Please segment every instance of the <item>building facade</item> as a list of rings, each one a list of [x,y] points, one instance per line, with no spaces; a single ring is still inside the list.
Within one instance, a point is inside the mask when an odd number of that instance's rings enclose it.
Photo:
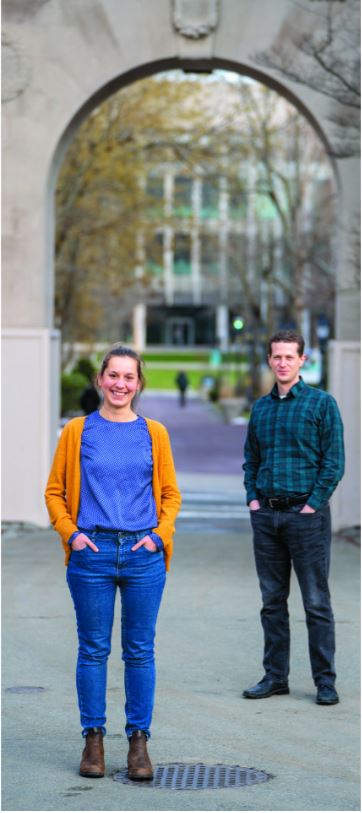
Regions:
[[[146,270],[151,281],[121,328],[120,338],[131,339],[140,350],[157,345],[186,347],[215,346],[226,352],[235,338],[234,320],[240,318],[247,333],[250,326],[250,309],[258,308],[258,319],[264,322],[266,330],[285,325],[292,325],[285,288],[293,284],[287,257],[282,223],[276,208],[268,196],[258,193],[256,183],[258,168],[248,161],[241,164],[236,194],[224,176],[206,175],[196,178],[175,165],[160,168],[147,179],[147,196],[155,202],[150,214],[157,221],[152,240],[142,247],[138,277]],[[315,327],[322,308],[332,334],[334,329],[335,260],[333,256],[332,236],[335,219],[335,194],[333,173],[327,160],[298,169],[306,174],[305,200],[299,214],[299,232],[306,235],[317,217],[322,191],[326,218],[329,225],[329,241],[325,234],[319,234],[319,241],[324,241],[323,252],[319,246],[319,255],[328,256],[330,264],[326,284],[328,292],[322,304],[316,295],[302,310],[302,325],[308,346],[316,340]],[[291,183],[297,170],[293,161],[280,166],[276,163],[275,172]],[[314,280],[309,280],[308,260],[303,260],[304,285],[316,288]]]

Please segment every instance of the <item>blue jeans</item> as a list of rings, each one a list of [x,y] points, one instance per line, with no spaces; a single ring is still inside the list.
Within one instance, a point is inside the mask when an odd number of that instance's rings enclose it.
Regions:
[[[289,595],[291,568],[292,563],[298,580],[305,610],[308,633],[310,659],[313,678],[316,685],[334,685],[336,676],[334,662],[335,644],[334,621],[328,585],[331,537],[330,509],[328,505],[311,514],[300,512],[300,505],[281,511],[266,507],[250,512],[254,538],[254,554],[263,602],[261,617],[264,634],[264,658],[263,663],[265,671],[273,680],[283,682],[287,680],[289,672],[290,632],[287,600]]]
[[[143,730],[149,738],[154,701],[155,677],[154,645],[156,621],[166,579],[164,552],[150,552],[143,546],[133,552],[131,548],[148,533],[150,529],[137,532],[98,531],[94,532],[82,529],[100,550],[96,553],[89,546],[79,551],[72,550],[67,572],[67,580],[76,611],[79,646],[76,677],[80,718],[84,736],[90,728],[101,727],[105,734],[107,662],[111,649],[111,640],[116,592],[119,586],[121,599],[121,630],[122,658],[125,664],[124,676],[126,701],[126,733],[129,738],[134,730]]]

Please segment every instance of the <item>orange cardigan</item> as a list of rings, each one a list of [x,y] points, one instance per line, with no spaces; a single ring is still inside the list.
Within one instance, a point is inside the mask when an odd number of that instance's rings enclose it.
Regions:
[[[80,483],[81,475],[80,458],[81,440],[85,417],[78,417],[71,420],[65,425],[57,446],[45,493],[45,498],[51,522],[56,531],[60,534],[65,553],[65,565],[69,561],[71,549],[68,542],[71,535],[78,530],[77,523],[80,495]],[[157,527],[153,529],[161,538],[164,544],[166,568],[168,571],[173,549],[173,535],[175,531],[174,523],[181,504],[181,497],[177,484],[172,452],[168,433],[165,427],[158,422],[145,418],[151,436],[153,463],[153,492],[155,500],[158,522]]]

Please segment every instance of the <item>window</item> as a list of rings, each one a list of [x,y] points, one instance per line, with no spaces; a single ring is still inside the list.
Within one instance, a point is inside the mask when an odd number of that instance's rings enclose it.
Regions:
[[[175,275],[191,275],[191,263],[190,240],[190,235],[180,233],[176,233],[174,237],[174,253],[173,270]]]
[[[245,185],[240,182],[229,186],[229,218],[237,220],[246,218],[248,205],[247,193],[245,189]]]
[[[275,205],[270,196],[266,194],[262,193],[257,193],[255,197],[255,210],[256,216],[262,220],[272,220],[276,219],[277,215],[277,210]]]
[[[187,217],[191,215],[192,211],[192,178],[185,176],[176,176],[174,180],[174,199],[173,206],[175,215]]]
[[[200,244],[201,266],[203,276],[217,275],[219,270],[219,248],[218,237],[213,234],[202,234],[200,238]]]
[[[164,193],[163,184],[163,178],[158,176],[149,176],[147,180],[147,194],[153,198],[157,200],[163,200]]]
[[[149,214],[154,215],[163,215],[164,199],[164,182],[162,177],[152,175],[147,178],[146,193],[148,200]]]
[[[163,274],[163,233],[157,233],[149,240],[146,250],[146,258],[147,271],[156,274]]]
[[[214,218],[218,216],[219,210],[219,196],[220,192],[219,187],[219,179],[215,176],[211,176],[204,179],[202,185],[201,216],[205,218]]]
[[[242,279],[246,266],[246,244],[245,237],[242,235],[233,234],[229,236],[227,249],[228,253],[228,265],[231,276],[235,279]]]

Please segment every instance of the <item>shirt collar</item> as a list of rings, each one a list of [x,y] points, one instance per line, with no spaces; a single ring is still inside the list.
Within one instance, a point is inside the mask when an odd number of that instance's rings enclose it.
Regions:
[[[298,396],[305,386],[305,384],[302,378],[303,377],[299,377],[299,381],[290,389],[286,396],[288,398],[294,397],[298,397]],[[270,396],[275,399],[279,399],[280,398],[278,390],[277,383],[275,383],[270,393]]]

